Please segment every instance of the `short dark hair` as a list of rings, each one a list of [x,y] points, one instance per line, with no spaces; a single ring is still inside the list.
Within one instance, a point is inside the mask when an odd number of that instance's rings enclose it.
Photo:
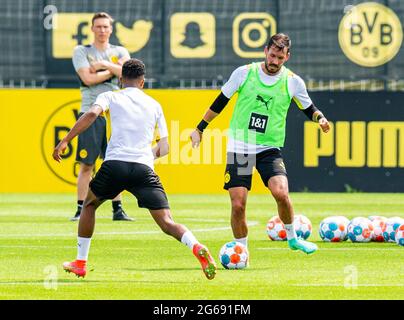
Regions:
[[[283,50],[284,48],[288,48],[287,49],[288,54],[290,52],[291,44],[291,40],[288,35],[282,33],[278,33],[274,35],[270,38],[270,39],[267,46],[268,49],[274,46],[281,50]]]
[[[92,25],[94,25],[94,22],[96,19],[103,18],[109,19],[111,27],[114,21],[113,19],[108,13],[104,12],[97,12],[99,13],[95,13],[92,19]]]
[[[122,69],[122,78],[129,79],[137,79],[142,76],[145,75],[145,67],[144,63],[140,60],[133,58],[131,58],[124,63]]]

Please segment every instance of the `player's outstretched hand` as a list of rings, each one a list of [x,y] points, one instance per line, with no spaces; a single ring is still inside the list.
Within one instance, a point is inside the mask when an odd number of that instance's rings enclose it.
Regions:
[[[328,120],[324,117],[319,120],[319,124],[323,132],[326,133],[330,130],[330,126]]]
[[[197,148],[200,144],[202,136],[202,134],[196,129],[190,134],[190,138],[192,142],[192,146],[193,148]]]
[[[66,142],[62,140],[59,143],[55,148],[52,155],[53,159],[59,162],[62,160],[61,155],[62,154],[64,153],[67,147],[67,142]]]

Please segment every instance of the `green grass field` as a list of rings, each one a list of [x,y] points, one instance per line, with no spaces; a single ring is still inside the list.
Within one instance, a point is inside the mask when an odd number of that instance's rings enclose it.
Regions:
[[[275,204],[271,196],[252,195],[248,199],[247,214],[250,225],[249,234],[250,266],[244,270],[225,270],[220,265],[216,278],[210,282],[205,278],[197,261],[188,248],[160,231],[146,210],[138,208],[135,199],[128,195],[124,195],[124,207],[129,215],[136,218],[136,222],[112,222],[111,203],[105,203],[98,212],[95,234],[91,246],[89,261],[89,272],[84,280],[62,271],[61,262],[75,259],[77,223],[68,221],[75,211],[75,195],[25,194],[0,194],[0,299],[145,299],[149,300],[184,299],[249,299],[256,300],[279,299],[404,299],[404,248],[392,243],[324,243],[318,236],[318,225],[324,217],[332,215],[344,215],[348,217],[378,215],[404,217],[404,194],[323,194],[297,193],[291,194],[296,213],[306,214],[312,222],[314,231],[309,240],[315,241],[321,250],[310,256],[287,249],[287,242],[273,242],[268,239],[265,230],[267,220],[277,212]],[[190,228],[199,240],[207,245],[216,259],[220,248],[226,242],[233,239],[229,223],[229,200],[227,195],[168,195],[174,219]]]

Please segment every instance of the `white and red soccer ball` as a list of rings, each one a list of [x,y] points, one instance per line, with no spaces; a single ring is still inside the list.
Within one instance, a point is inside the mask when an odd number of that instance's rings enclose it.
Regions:
[[[357,217],[353,219],[352,219],[348,225],[348,238],[353,242],[370,242],[372,238],[373,228],[373,226],[372,221],[367,218],[363,217]]]
[[[234,241],[224,244],[222,247],[219,254],[219,259],[223,267],[227,269],[243,269],[248,266],[249,256],[248,250],[246,246],[239,242]]]
[[[266,231],[269,238],[274,241],[283,241],[287,240],[287,235],[285,227],[283,223],[279,217],[278,216],[274,216],[267,222]]]
[[[384,242],[385,240],[383,234],[385,227],[387,219],[386,217],[380,216],[371,216],[368,218],[372,221],[373,227],[372,239],[370,240],[377,242]]]
[[[308,239],[312,232],[312,226],[311,221],[305,216],[300,214],[294,216],[294,220],[293,224],[296,232],[297,237],[304,239]]]
[[[340,219],[341,219],[343,224],[345,225],[346,229],[344,240],[345,242],[348,238],[348,233],[347,229],[350,222],[350,221],[347,217],[343,216],[336,216]]]
[[[268,222],[266,227],[266,231],[269,238],[274,241],[283,241],[287,240],[287,235],[286,230],[284,224],[278,216],[273,216]],[[293,224],[296,232],[297,237],[304,239],[306,239],[311,235],[312,231],[312,225],[310,220],[305,216],[300,214],[294,216]]]
[[[326,242],[341,242],[347,240],[347,230],[349,221],[346,217],[342,216],[333,216],[325,218],[321,221],[319,229],[319,234],[322,240]]]

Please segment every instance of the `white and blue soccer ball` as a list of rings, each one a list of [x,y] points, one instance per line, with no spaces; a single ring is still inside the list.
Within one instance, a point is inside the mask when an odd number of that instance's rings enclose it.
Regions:
[[[339,242],[347,240],[347,228],[349,220],[342,216],[332,216],[326,218],[321,221],[319,229],[319,234],[322,240],[328,242]]]
[[[222,265],[226,269],[245,269],[248,265],[249,259],[249,255],[247,247],[239,242],[234,241],[224,244],[222,247],[219,254],[219,259]]]
[[[308,239],[312,232],[312,226],[311,221],[305,216],[300,214],[294,216],[294,220],[293,224],[296,232],[297,237],[304,239]]]
[[[386,242],[395,242],[395,234],[398,228],[401,224],[404,224],[404,219],[403,219],[399,217],[391,217],[386,220],[385,227],[383,230],[383,235]]]
[[[348,225],[348,238],[353,242],[370,242],[372,238],[373,229],[373,225],[371,221],[367,218],[363,217],[357,217],[353,219],[352,219]]]
[[[335,216],[341,220],[341,222],[344,226],[345,227],[344,238],[343,240],[346,241],[348,238],[348,233],[347,229],[350,222],[350,221],[347,217],[343,216]]]
[[[404,246],[404,223],[400,225],[396,231],[395,236],[395,240],[398,245],[403,246]]]
[[[279,216],[273,216],[272,218],[268,220],[266,227],[266,232],[269,238],[274,241],[283,241],[287,240],[287,235],[285,227]]]

